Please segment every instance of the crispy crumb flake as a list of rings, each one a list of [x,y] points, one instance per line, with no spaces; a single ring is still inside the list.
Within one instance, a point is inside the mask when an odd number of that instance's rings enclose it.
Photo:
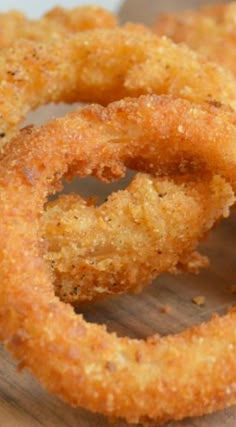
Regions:
[[[192,300],[193,303],[199,306],[201,306],[205,305],[206,301],[206,298],[203,296],[196,296],[198,297],[194,297]]]
[[[170,314],[172,312],[172,308],[171,306],[167,304],[167,305],[162,306],[160,311],[162,312],[160,313]]]

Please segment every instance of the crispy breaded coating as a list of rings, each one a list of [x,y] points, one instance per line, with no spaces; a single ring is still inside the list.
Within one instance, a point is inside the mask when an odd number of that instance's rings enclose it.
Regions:
[[[58,136],[61,144],[66,140],[76,138],[79,146],[86,130],[85,140],[91,141],[93,156],[102,149],[96,143],[99,134],[104,144],[102,151],[102,161],[99,171],[89,169],[89,172],[101,179],[108,181],[121,176],[125,173],[124,165],[137,170],[161,174],[170,172],[181,177],[176,180],[170,178],[160,179],[145,176],[138,176],[128,189],[113,195],[100,207],[88,206],[85,201],[75,196],[64,197],[49,205],[41,220],[42,232],[49,250],[46,256],[54,268],[56,292],[63,298],[74,303],[95,298],[114,293],[137,289],[142,287],[163,271],[173,271],[182,264],[193,250],[204,233],[209,230],[217,218],[228,214],[227,206],[234,203],[233,193],[223,180],[215,175],[220,174],[235,187],[236,156],[235,151],[236,130],[235,113],[219,106],[205,105],[194,105],[187,101],[166,97],[148,96],[137,99],[127,99],[111,105],[108,110],[98,106],[91,106],[70,114],[45,126],[37,134],[39,155],[44,163],[44,156],[41,152],[41,138],[51,138],[57,143]],[[32,169],[30,165],[22,170],[26,180],[33,188],[41,171]],[[88,144],[84,150],[84,164],[89,154]],[[192,170],[192,178],[186,178],[185,171]],[[31,128],[25,128],[23,135],[32,132]],[[89,133],[84,124],[89,128]]]
[[[13,134],[17,125],[22,121],[28,111],[49,102],[70,102],[78,101],[107,103],[128,96],[137,96],[148,93],[169,94],[190,100],[196,103],[200,103],[206,100],[228,104],[235,106],[236,84],[234,78],[221,67],[207,61],[186,47],[179,46],[167,39],[158,37],[150,32],[140,31],[130,27],[113,30],[95,30],[41,42],[35,42],[24,40],[16,41],[12,46],[1,51],[0,62],[0,135],[2,143],[6,142]]]
[[[125,174],[122,163],[134,169],[158,174],[169,173],[183,175],[177,183],[170,178],[160,179],[144,176],[138,176],[127,190],[113,195],[99,208],[89,205],[79,197],[68,196],[49,204],[41,222],[42,230],[48,250],[46,257],[50,262],[54,273],[56,293],[64,300],[74,303],[100,298],[110,294],[139,290],[159,274],[165,271],[173,272],[187,263],[187,270],[196,270],[195,260],[186,261],[205,232],[211,228],[217,218],[229,212],[223,208],[234,201],[232,190],[219,178],[209,178],[219,173],[236,188],[235,171],[236,158],[235,151],[236,129],[235,113],[222,107],[209,104],[198,106],[186,101],[167,97],[148,96],[138,100],[130,99],[110,106],[108,111],[98,106],[92,106],[70,114],[42,128],[43,137],[65,139],[75,137],[81,139],[81,127],[82,120],[89,124],[89,133],[86,138],[95,142],[98,138],[97,127],[105,143],[112,142],[103,148],[103,173],[97,177],[110,181]],[[29,167],[24,170],[25,178],[33,187],[38,178],[38,172]],[[192,180],[185,175],[189,170],[192,174]],[[41,133],[38,138],[40,154]],[[131,130],[127,130],[127,119]],[[160,199],[159,193],[166,195]],[[136,140],[131,137],[135,132]]]
[[[226,4],[216,4],[208,6],[204,6],[200,9],[196,10],[190,10],[178,13],[165,14],[158,16],[153,28],[155,33],[161,36],[165,35],[169,37],[177,43],[185,43],[194,50],[204,55],[211,60],[230,70],[236,77],[236,42],[235,33],[236,11],[236,2],[230,2]]]
[[[74,8],[69,10],[59,7],[54,8],[38,20],[31,20],[22,13],[14,10],[7,13],[0,13],[0,48],[11,46],[11,44],[21,38],[38,41],[48,40],[58,36],[65,37],[70,33],[91,30],[97,28],[114,28],[117,24],[116,17],[110,12],[102,8],[95,6],[86,6]]]
[[[127,189],[112,194],[105,203],[97,207],[75,195],[67,195],[49,204],[41,220],[41,232],[46,241],[46,258],[51,264],[54,275],[55,292],[63,300],[74,304],[80,302],[93,300],[123,293],[140,291],[156,277],[163,272],[171,272],[185,262],[202,237],[212,226],[219,217],[227,215],[227,207],[234,199],[230,186],[220,177],[195,179],[191,181],[189,177],[172,180],[168,178],[156,178],[143,174],[138,174]],[[187,269],[196,270],[196,253],[195,258],[188,261]],[[200,265],[204,261],[200,258]]]
[[[156,37],[141,28],[130,26],[125,29],[106,31],[95,31],[70,37],[69,39],[60,39],[40,44],[24,41],[13,44],[12,49],[5,49],[0,60],[0,74],[2,78],[0,85],[1,117],[0,117],[2,141],[6,140],[29,109],[50,101],[69,101],[98,99],[104,103],[127,94],[137,94],[150,92],[165,93],[173,93],[199,102],[206,98],[213,100],[218,99],[223,102],[234,103],[235,93],[235,81],[228,76],[230,84],[226,85],[220,68],[206,62],[186,48],[180,48],[167,40]],[[94,279],[101,281],[102,273],[99,280],[95,268],[90,266],[90,274],[88,274],[89,259],[84,261],[86,265],[86,277],[83,281],[83,293],[78,280],[82,275],[82,264],[78,262],[79,252],[79,235],[76,249],[78,253],[73,253],[74,264],[68,262],[68,241],[64,240],[60,254],[50,254],[55,269],[57,293],[63,298],[75,302],[99,296],[99,288],[95,283],[95,291],[90,290]],[[198,258],[198,264],[184,260],[192,255],[178,251],[178,258],[174,257],[165,267],[158,266],[154,273],[149,272],[147,267],[143,279],[136,282],[137,275],[127,275],[122,262],[113,275],[103,273],[104,280],[100,297],[107,293],[141,288],[163,270],[176,271],[179,267],[189,270],[198,269],[206,261]],[[219,212],[212,207],[213,221],[221,215],[222,204],[219,204]],[[199,239],[211,222],[206,217],[206,222],[199,230]],[[26,170],[27,179],[33,181],[35,175]],[[54,13],[49,14],[60,20],[65,15]],[[78,209],[82,208],[84,204],[78,201]],[[197,238],[192,242],[191,249],[197,242]],[[67,259],[61,258],[62,252]],[[158,246],[156,241],[153,250]],[[127,279],[122,280],[126,273]],[[206,86],[205,81],[210,82]]]
[[[87,323],[82,316],[76,315],[72,307],[63,303],[55,296],[48,264],[43,260],[40,230],[40,217],[48,193],[53,193],[64,174],[93,175],[106,177],[119,176],[129,160],[143,157],[143,164],[155,159],[159,148],[171,144],[184,145],[185,137],[194,144],[201,135],[208,142],[214,134],[216,143],[222,141],[227,145],[223,137],[225,124],[227,129],[227,115],[218,111],[205,110],[186,101],[152,97],[145,97],[138,100],[121,101],[105,109],[93,106],[83,111],[48,124],[41,128],[27,128],[6,146],[4,161],[0,161],[0,237],[0,338],[22,366],[28,368],[48,390],[74,406],[80,406],[113,417],[121,417],[130,422],[165,421],[209,413],[236,403],[235,385],[236,381],[236,314],[233,310],[222,318],[216,316],[210,321],[173,336],[164,337],[154,336],[145,341],[117,337],[115,333],[109,334],[104,326]],[[199,131],[195,136],[195,126],[177,134],[177,116],[183,121],[183,114],[193,124],[199,120]],[[34,172],[35,182],[27,180],[29,171]],[[175,115],[169,115],[168,104],[172,104]],[[218,127],[213,124],[215,115],[218,119]],[[231,135],[236,141],[232,124]],[[183,159],[189,152],[182,151]]]
[[[69,32],[77,32],[84,31],[101,28],[112,28],[117,26],[117,18],[114,14],[103,8],[95,5],[90,5],[88,6],[79,7],[68,10],[58,6],[54,8],[45,14],[45,18],[54,23],[58,24],[59,28],[65,28]]]

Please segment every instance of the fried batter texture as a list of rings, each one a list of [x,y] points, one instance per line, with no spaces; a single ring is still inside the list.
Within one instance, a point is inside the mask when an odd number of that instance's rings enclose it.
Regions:
[[[154,159],[158,152],[165,154],[160,148],[176,141],[179,146],[192,136],[186,130],[178,134],[175,121],[188,113],[188,120],[196,123],[200,120],[198,133],[192,143],[202,134],[208,142],[215,132],[214,116],[222,117],[221,126],[223,134],[226,116],[220,112],[204,110],[201,106],[193,106],[187,101],[145,97],[139,100],[122,101],[105,109],[101,107],[91,107],[51,123],[42,128],[28,128],[6,146],[5,157],[0,164],[0,209],[1,213],[0,232],[0,336],[22,367],[27,367],[49,391],[64,399],[74,406],[79,406],[113,417],[121,417],[130,422],[153,420],[160,422],[208,413],[236,403],[235,389],[236,377],[236,312],[232,311],[222,318],[214,317],[210,322],[185,331],[180,334],[163,338],[154,336],[146,341],[121,338],[107,332],[105,327],[85,322],[82,316],[77,316],[70,305],[66,305],[54,295],[50,272],[47,263],[43,260],[40,233],[40,217],[47,194],[56,190],[57,184],[64,174],[92,175],[108,177],[121,175],[125,166],[129,164],[131,159],[138,165],[142,156],[144,162],[150,163],[149,153]],[[26,180],[25,169],[37,172],[34,186]],[[176,114],[172,119],[167,106],[171,103]],[[214,140],[217,146],[216,136],[222,141],[218,128]]]
[[[138,174],[126,190],[112,194],[105,203],[97,207],[77,196],[62,196],[59,200],[48,205],[46,212],[41,221],[41,232],[46,241],[47,251],[45,257],[51,263],[54,275],[55,292],[64,301],[76,304],[80,302],[95,300],[111,295],[116,295],[127,292],[139,292],[158,275],[164,272],[171,272],[180,265],[192,263],[191,254],[204,234],[209,230],[217,219],[228,214],[228,207],[235,200],[231,188],[221,177],[194,179],[185,178],[178,179],[156,178],[143,174]],[[200,265],[205,260],[199,260]],[[190,269],[190,265],[184,267]]]
[[[150,96],[134,100],[126,100],[105,110],[97,106],[89,107],[57,120],[41,128],[45,139],[55,135],[68,139],[81,134],[78,128],[82,116],[88,124],[94,142],[98,139],[97,128],[103,133],[103,140],[112,142],[113,148],[112,159],[117,162],[113,175],[107,174],[106,167],[110,160],[106,158],[106,151],[103,152],[104,173],[99,179],[108,180],[122,176],[124,169],[116,169],[121,162],[133,169],[152,173],[182,175],[177,181],[169,178],[159,179],[141,175],[137,176],[128,189],[113,195],[100,207],[96,207],[76,196],[66,196],[48,205],[45,213],[41,220],[41,231],[46,241],[47,252],[46,257],[50,262],[54,271],[56,292],[63,300],[75,303],[124,292],[140,290],[155,277],[165,271],[171,271],[191,253],[204,233],[211,228],[217,218],[228,213],[223,207],[233,203],[233,194],[219,177],[209,178],[210,174],[216,175],[220,173],[235,187],[235,141],[236,135],[235,114],[220,107],[210,105],[198,106],[182,100],[165,97]],[[28,168],[24,172],[26,181],[32,186],[37,178],[37,172]],[[185,173],[190,171],[194,174],[192,180],[186,178]],[[127,117],[131,133],[127,132]],[[137,140],[131,137],[135,133]]]
[[[45,239],[48,250],[45,257],[50,261],[54,277],[56,292],[63,300],[75,303],[91,300],[123,292],[140,290],[155,277],[165,271],[172,271],[182,264],[187,264],[187,259],[205,232],[210,229],[217,219],[228,214],[227,206],[234,203],[232,190],[218,177],[210,178],[219,173],[235,187],[235,144],[236,132],[234,112],[226,110],[222,107],[209,104],[198,106],[186,101],[167,97],[148,97],[135,100],[130,99],[110,106],[108,111],[96,105],[71,114],[41,128],[45,138],[58,137],[61,141],[75,137],[80,140],[80,130],[81,116],[88,124],[93,141],[98,140],[97,127],[103,134],[103,140],[112,142],[113,152],[109,154],[116,163],[113,175],[107,174],[106,169],[110,159],[106,157],[106,149],[103,153],[104,173],[99,179],[108,181],[121,177],[124,173],[123,163],[132,169],[160,175],[172,173],[174,179],[167,178],[159,179],[141,175],[137,176],[128,189],[113,195],[100,207],[96,207],[76,196],[66,196],[48,205],[41,222],[41,232]],[[38,178],[38,171],[28,167],[23,170],[28,185],[33,186]],[[186,177],[186,172],[191,172],[192,180]],[[41,133],[38,137],[40,153],[41,141]],[[127,132],[127,119],[131,133]],[[184,175],[176,180],[175,176]],[[134,133],[138,140],[132,138]]]
[[[236,83],[232,75],[220,67],[207,61],[186,47],[179,46],[165,38],[159,38],[150,32],[135,30],[133,26],[125,28],[109,30],[94,30],[66,37],[59,37],[42,43],[23,40],[13,43],[11,48],[2,49],[0,60],[0,103],[1,107],[0,124],[0,134],[2,143],[6,142],[12,135],[29,110],[50,102],[66,102],[70,103],[75,101],[96,102],[104,104],[128,96],[137,96],[148,93],[169,94],[200,103],[206,100],[217,101],[235,106]]]
[[[48,205],[41,222],[41,231],[46,241],[47,252],[46,259],[50,261],[53,270],[56,293],[63,300],[75,304],[129,291],[139,291],[154,278],[163,272],[171,272],[180,265],[187,264],[185,260],[194,250],[204,233],[211,228],[218,217],[227,215],[228,211],[223,209],[233,203],[232,192],[217,178],[209,179],[209,174],[220,174],[235,187],[236,158],[235,153],[236,128],[235,114],[217,105],[198,106],[184,101],[167,97],[147,97],[137,101],[127,100],[118,104],[118,108],[110,106],[108,112],[98,107],[90,107],[55,122],[56,126],[55,134],[70,137],[72,129],[77,128],[77,121],[81,115],[89,121],[91,131],[97,126],[104,131],[103,139],[111,138],[114,148],[113,158],[119,163],[121,158],[131,169],[160,174],[184,175],[180,180],[160,179],[139,175],[127,190],[114,194],[101,207],[96,207],[76,196],[66,196]],[[127,133],[127,116],[132,134]],[[191,172],[193,179],[186,179],[186,172]],[[137,141],[132,138],[133,132],[138,137]],[[126,154],[132,155],[130,159],[126,160]],[[101,177],[110,180],[110,176]],[[98,138],[95,132],[94,141]]]
[[[65,37],[69,33],[91,30],[97,28],[114,28],[117,24],[117,20],[113,14],[102,8],[94,6],[85,6],[68,10],[58,7],[54,8],[38,20],[30,20],[23,14],[17,11],[13,11],[6,13],[0,13],[0,46],[1,48],[10,46],[12,43],[21,38],[38,41],[47,40],[51,38],[60,36]]]
[[[109,30],[97,30],[63,39],[58,38],[47,42],[40,43],[25,41],[17,42],[10,48],[2,51],[0,71],[1,78],[0,89],[1,115],[0,120],[2,142],[8,140],[27,111],[39,105],[49,102],[89,100],[98,100],[104,103],[128,94],[132,95],[151,92],[162,93],[170,93],[199,102],[206,98],[212,102],[219,101],[234,104],[236,83],[229,75],[225,75],[220,68],[203,60],[186,48],[178,47],[167,39],[161,38],[135,27],[131,26],[123,29]],[[207,197],[211,200],[210,195],[204,194],[201,189],[202,198],[199,197],[200,209],[208,212],[199,227],[195,237],[190,240],[186,249],[187,240],[183,237],[182,244],[171,255],[169,249],[163,252],[163,256],[156,257],[156,267],[148,273],[149,265],[147,261],[148,253],[159,249],[160,243],[157,238],[153,242],[154,246],[145,256],[132,247],[132,257],[140,260],[137,268],[140,276],[134,271],[128,275],[126,267],[132,271],[124,256],[113,260],[113,275],[111,257],[98,263],[84,248],[80,249],[81,241],[85,242],[84,230],[77,222],[70,225],[70,243],[73,235],[77,237],[77,242],[69,249],[69,240],[62,225],[57,229],[58,240],[53,231],[52,219],[62,208],[64,202],[57,208],[55,204],[52,215],[47,209],[47,217],[51,227],[44,222],[45,234],[50,249],[49,258],[54,269],[56,290],[60,297],[74,303],[124,291],[140,289],[154,277],[164,271],[172,271],[180,266],[190,271],[190,264],[185,258],[191,257],[191,252],[187,253],[187,249],[192,250],[205,231],[210,228],[216,219],[222,215],[222,202],[216,209],[216,203],[212,203],[212,209],[207,210],[205,204]],[[67,207],[72,202],[74,209],[85,212],[85,203],[77,199],[77,209],[73,198],[67,200]],[[108,227],[103,247],[111,247],[114,230],[110,227],[111,238],[108,239]],[[100,210],[90,207],[102,222],[102,211],[106,209],[106,205]],[[35,180],[34,173],[26,169],[25,174],[29,182]],[[170,195],[177,192],[174,182],[170,181]],[[186,192],[186,197],[193,198],[183,186],[180,193]],[[143,232],[150,241],[150,232],[143,227]],[[195,270],[205,263],[205,259],[195,265]],[[111,270],[101,272],[107,262]],[[153,203],[157,203],[158,197],[157,191],[155,198],[153,194]],[[151,172],[159,172],[157,163]],[[95,240],[91,248],[97,253]],[[63,16],[51,11],[50,16]],[[211,189],[209,182],[206,187],[209,194]],[[128,250],[123,244],[120,251]],[[71,215],[71,210],[67,211],[68,219]],[[123,194],[132,195],[131,190]],[[68,222],[64,213],[64,224]],[[162,261],[166,255],[166,264]],[[147,183],[147,176],[142,180]],[[60,243],[62,250],[57,250]],[[94,282],[95,291],[91,290]]]
[[[218,4],[202,7],[201,9],[172,14],[165,14],[158,16],[153,28],[155,33],[159,35],[165,35],[169,37],[177,43],[185,43],[196,51],[204,55],[213,61],[220,64],[232,72],[236,77],[236,49],[235,32],[236,10],[236,2],[224,4]]]

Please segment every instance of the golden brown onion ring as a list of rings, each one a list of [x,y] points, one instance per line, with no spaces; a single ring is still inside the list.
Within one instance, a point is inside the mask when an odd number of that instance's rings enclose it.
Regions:
[[[91,30],[97,28],[112,28],[116,26],[117,22],[116,18],[113,14],[102,8],[94,6],[85,6],[68,10],[58,7],[54,8],[38,20],[30,20],[22,13],[14,10],[7,13],[0,13],[0,47],[7,47],[20,38],[38,41],[46,40],[58,36],[65,37],[70,33]]]
[[[107,103],[128,96],[136,96],[147,93],[170,94],[199,103],[205,100],[218,101],[235,106],[236,84],[234,78],[224,70],[194,53],[186,47],[178,46],[165,38],[159,38],[152,33],[136,30],[132,27],[112,30],[95,30],[55,39],[42,43],[23,40],[13,43],[12,47],[1,50],[0,63],[0,136],[3,143],[10,138],[16,127],[30,110],[49,102],[70,102],[78,101]]]
[[[236,2],[231,2],[227,4],[217,4],[205,6],[197,10],[192,10],[179,13],[169,14],[163,14],[157,17],[156,21],[153,27],[154,32],[160,36],[166,35],[177,43],[185,43],[194,50],[204,55],[213,61],[227,68],[236,76],[236,50],[235,31],[236,9]]]
[[[6,146],[5,158],[0,164],[0,209],[1,213],[0,232],[0,337],[21,365],[31,370],[45,387],[74,406],[78,405],[109,416],[121,417],[131,422],[150,420],[164,421],[208,413],[228,406],[236,402],[235,388],[236,378],[236,312],[232,311],[222,318],[214,317],[210,322],[188,330],[180,334],[163,338],[153,337],[146,341],[121,338],[107,332],[105,327],[85,322],[81,316],[77,316],[70,305],[66,305],[54,296],[50,273],[47,264],[42,260],[39,227],[39,220],[47,194],[54,190],[58,180],[65,174],[94,175],[103,177],[121,174],[125,165],[141,156],[148,162],[147,143],[151,157],[161,145],[171,143],[169,139],[171,132],[172,142],[180,143],[179,134],[175,126],[175,118],[168,114],[168,104],[173,103],[177,116],[188,113],[189,122],[200,120],[197,138],[202,133],[208,141],[215,131],[212,121],[213,113],[184,101],[162,100],[155,97],[148,97],[138,100],[131,100],[119,102],[105,109],[94,106],[61,120],[50,123],[41,129],[28,128]],[[25,168],[38,172],[38,177],[33,187],[26,181]],[[226,116],[215,111],[214,116],[222,117],[221,127],[223,133]],[[183,141],[189,133],[181,133]],[[126,129],[126,141],[122,132]],[[195,125],[192,130],[195,136]],[[234,132],[231,124],[232,137]]]
[[[175,93],[182,97],[188,97],[199,103],[204,97],[216,98],[225,102],[233,101],[235,81],[229,79],[229,85],[226,84],[220,69],[203,61],[187,49],[178,48],[172,43],[164,39],[159,39],[145,31],[132,27],[128,29],[113,31],[97,31],[65,40],[57,40],[42,44],[22,42],[14,45],[12,49],[3,51],[2,66],[2,83],[0,89],[0,96],[2,116],[2,126],[6,127],[1,133],[4,141],[7,129],[13,130],[25,111],[42,103],[64,100],[70,101],[83,99],[87,96],[86,100],[100,99],[104,102],[125,94],[137,94],[151,91]],[[75,259],[76,251],[72,254],[76,264],[68,263],[68,255],[73,253],[68,248],[68,240],[60,241],[62,235],[58,234],[58,240],[62,246],[60,253],[55,254],[55,235],[53,241],[48,227],[45,223],[51,250],[49,257],[55,269],[57,278],[57,292],[64,298],[75,301],[95,297],[99,293],[91,291],[91,284],[102,278],[101,270],[98,277],[94,264],[93,273],[90,269],[91,258],[86,260],[86,274],[83,282],[85,293],[78,294],[79,288],[78,279],[85,267]],[[184,263],[187,239],[184,244],[173,253],[170,263],[170,250],[165,251],[166,262],[162,267],[157,258],[155,272],[147,274],[150,263],[143,267],[143,278],[139,276],[139,281],[135,284],[136,276],[127,275],[123,257],[119,269],[116,261],[116,272],[111,277],[109,268],[103,275],[103,287],[96,286],[96,290],[102,290],[101,294],[141,288],[153,277],[163,271],[175,268],[177,263]],[[215,204],[203,221],[198,224],[198,233],[188,244],[188,250],[193,247],[206,229],[210,227],[216,218],[221,215],[222,203],[217,210]],[[200,80],[204,81],[209,80],[209,85],[202,84],[200,90],[198,85]],[[152,251],[158,248],[159,243],[154,238]],[[201,210],[207,195],[202,192]],[[15,74],[16,64],[22,61],[24,61]],[[33,174],[26,173],[29,180],[34,180]],[[102,45],[103,60],[101,60],[101,51],[95,52]],[[77,232],[77,248],[80,237]],[[135,89],[134,85],[140,85],[139,90]],[[70,232],[74,234],[75,230],[71,227]],[[132,251],[133,258],[138,252]],[[126,280],[121,279],[126,273]],[[139,274],[142,264],[139,263]],[[116,281],[116,287],[111,285]],[[74,96],[73,100],[67,97]],[[77,259],[80,253],[78,249]],[[205,187],[209,190],[209,185]]]
[[[89,207],[76,198],[64,198],[50,205],[42,221],[43,234],[47,240],[49,252],[46,257],[51,261],[56,277],[56,292],[61,298],[73,303],[131,290],[138,290],[163,271],[172,271],[177,264],[182,262],[187,254],[193,250],[202,235],[222,213],[222,189],[206,178],[203,173],[220,173],[235,187],[236,156],[235,151],[236,130],[235,114],[215,105],[195,106],[186,102],[166,97],[152,97],[145,101],[141,117],[139,111],[142,100],[136,102],[125,100],[123,110],[120,102],[118,112],[110,107],[108,118],[105,112],[89,109],[92,129],[99,120],[100,113],[108,123],[107,132],[114,145],[114,158],[124,159],[128,151],[132,159],[124,162],[133,169],[162,174],[171,172],[175,175],[191,171],[200,176],[201,181],[186,182],[185,174],[177,186],[170,179],[154,181],[150,178],[140,178],[141,183],[132,185],[130,190],[112,196],[101,208]],[[58,135],[67,129],[73,128],[76,114],[86,114],[86,108],[83,112],[70,115],[66,120],[58,121]],[[131,131],[141,126],[143,138],[141,146],[125,128],[128,115]],[[160,201],[158,197],[158,186],[166,197]],[[152,192],[149,184],[156,182],[157,187],[152,186]],[[94,223],[98,232],[94,236]],[[124,209],[124,215],[116,214]],[[183,222],[184,212],[188,215]],[[143,222],[141,220],[140,209],[143,215]],[[130,206],[128,210],[124,208],[126,204]],[[144,200],[148,193],[147,204]],[[107,218],[113,221],[107,222]],[[171,221],[168,211],[172,217]]]

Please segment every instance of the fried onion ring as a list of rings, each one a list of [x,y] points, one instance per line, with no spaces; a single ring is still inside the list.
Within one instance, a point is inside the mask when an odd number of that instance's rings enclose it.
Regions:
[[[155,33],[159,35],[165,35],[169,37],[177,43],[185,43],[196,51],[206,56],[211,60],[222,65],[231,71],[236,77],[236,52],[235,31],[236,9],[236,2],[232,2],[228,4],[217,4],[204,6],[198,10],[195,10],[172,14],[163,14],[158,16],[153,28]]]
[[[90,100],[97,99],[105,103],[110,99],[114,99],[126,94],[137,94],[151,92],[163,93],[168,92],[200,102],[206,97],[224,102],[229,102],[235,99],[235,82],[229,78],[229,85],[225,84],[221,70],[214,65],[205,62],[187,49],[178,47],[165,39],[160,39],[147,32],[130,27],[113,31],[95,31],[64,40],[55,40],[44,44],[32,43],[23,41],[15,44],[12,49],[5,49],[2,58],[2,82],[0,88],[0,95],[2,118],[0,122],[4,128],[1,133],[2,140],[6,140],[6,130],[13,130],[23,116],[30,108],[47,102],[56,101]],[[56,240],[51,230],[55,229],[50,221],[51,231],[44,221],[50,251],[49,256],[56,274],[56,291],[62,298],[75,303],[87,299],[96,298],[116,292],[140,289],[155,276],[165,270],[172,270],[184,263],[187,254],[186,239],[182,247],[176,247],[170,256],[170,249],[163,251],[163,257],[156,257],[156,267],[153,272],[148,270],[151,264],[147,262],[149,251],[143,259],[140,252],[138,271],[142,276],[138,276],[132,268],[133,276],[126,272],[131,269],[124,256],[118,265],[114,258],[109,271],[107,263],[103,276],[102,286],[96,286],[92,291],[92,283],[101,282],[101,262],[96,264],[90,256],[82,262],[78,246],[81,228],[75,230],[75,224],[71,225],[70,233],[78,236],[77,244],[73,245],[75,252],[68,248],[68,239],[59,233],[64,229],[58,229],[58,241],[62,245],[61,250],[55,249]],[[188,249],[192,250],[202,235],[222,213],[222,202],[217,209],[215,202],[203,220],[198,222],[198,230],[189,243]],[[206,209],[207,194],[202,190],[199,209]],[[34,174],[26,169],[25,176],[30,181],[34,181]],[[177,194],[174,183],[170,181],[169,198],[173,192]],[[154,239],[152,250],[160,250],[158,241]],[[83,288],[78,282],[84,271]],[[77,199],[79,211],[85,205]],[[132,256],[137,257],[137,251],[133,247]],[[166,240],[166,249],[170,241],[170,233]],[[112,275],[111,266],[117,265]],[[52,218],[47,210],[47,219]],[[64,78],[70,68],[69,77]],[[59,211],[54,206],[54,214]],[[205,188],[211,191],[208,183]],[[161,262],[165,255],[166,263]],[[63,215],[64,221],[68,223],[65,215]],[[99,45],[102,49],[95,52]],[[153,200],[158,200],[157,193]],[[193,195],[188,196],[191,202]],[[199,87],[199,81],[204,81]],[[112,64],[108,56],[112,57]],[[191,265],[186,260],[187,266]]]
[[[102,8],[94,6],[85,6],[68,10],[58,7],[54,8],[38,20],[30,20],[23,14],[21,12],[15,11],[0,14],[0,48],[7,47],[20,38],[39,41],[46,40],[59,35],[65,37],[69,33],[84,31],[99,28],[114,28],[117,24],[117,20],[113,14]]]
[[[150,32],[135,31],[133,27],[113,30],[95,30],[55,39],[41,43],[24,40],[13,43],[12,47],[1,50],[0,65],[0,135],[2,143],[10,139],[16,127],[23,119],[28,111],[49,102],[72,102],[76,101],[97,102],[104,104],[128,96],[137,96],[148,93],[169,94],[190,100],[197,103],[206,100],[219,101],[226,104],[235,105],[236,84],[234,78],[224,70],[200,57],[186,47],[178,46],[165,38],[159,38]]]
[[[158,99],[150,98],[148,112],[145,110],[143,122],[139,112],[141,100],[137,103],[125,101],[124,111],[120,106],[119,114],[110,107],[110,111],[108,132],[114,144],[115,155],[118,160],[124,157],[126,152],[134,153],[135,160],[128,163],[129,167],[155,173],[181,173],[189,171],[200,173],[201,183],[194,181],[186,184],[186,176],[181,179],[182,187],[173,183],[169,178],[164,180],[139,177],[138,184],[132,183],[130,189],[113,196],[99,208],[88,206],[77,197],[66,196],[49,205],[42,222],[42,232],[48,243],[47,259],[51,261],[55,276],[56,293],[64,300],[75,303],[95,299],[116,293],[140,290],[155,277],[163,271],[172,271],[177,264],[182,262],[185,256],[192,251],[203,234],[223,212],[221,194],[225,194],[221,187],[204,177],[204,173],[220,173],[235,187],[235,123],[235,114],[219,106],[209,105],[198,107],[183,101],[163,97]],[[141,154],[137,154],[137,145],[127,133],[125,125],[126,107],[132,117],[132,129],[139,124],[146,133],[146,145]],[[77,115],[81,113],[75,113],[57,121],[59,135],[65,132],[64,121],[69,133]],[[147,115],[158,103],[158,111],[152,119],[147,120]],[[93,121],[97,122],[99,113],[88,111]],[[159,137],[156,152],[150,142],[150,137],[156,144],[157,130]],[[184,211],[188,214],[183,226]],[[160,201],[159,197],[160,193],[166,196]],[[117,216],[117,211],[122,212],[122,205],[124,213]],[[92,233],[96,223],[96,236]],[[145,197],[148,193],[148,203],[145,203]],[[192,206],[190,216],[188,206]],[[117,144],[121,139],[123,144]],[[126,203],[130,209],[125,209]],[[86,108],[81,114],[85,114]]]
[[[69,116],[66,121],[57,120],[41,129],[28,128],[7,145],[4,159],[0,164],[0,209],[1,213],[0,232],[0,271],[1,275],[0,310],[0,336],[22,367],[27,367],[48,390],[75,406],[79,406],[110,416],[121,417],[130,422],[153,420],[164,421],[209,413],[235,403],[236,363],[235,355],[236,341],[236,312],[232,311],[222,318],[214,317],[210,322],[185,331],[180,334],[163,338],[153,337],[146,341],[121,338],[107,332],[105,327],[85,322],[81,316],[77,316],[70,305],[66,305],[54,295],[50,272],[41,255],[40,232],[40,217],[47,194],[53,192],[64,174],[93,175],[103,177],[122,174],[124,167],[131,163],[149,162],[147,150],[151,157],[163,152],[160,148],[174,142],[178,145],[186,138],[190,138],[190,132],[179,133],[176,127],[178,116],[186,116],[185,121],[196,123],[200,120],[197,136],[193,125],[194,143],[201,134],[209,141],[213,135],[220,140],[224,129],[224,120],[228,118],[223,113],[221,123],[222,133],[217,133],[213,126],[214,116],[221,117],[221,112],[204,110],[201,106],[193,106],[187,101],[145,97],[139,100],[121,101],[104,109],[96,105]],[[39,176],[32,188],[25,178],[25,167],[37,171]],[[173,117],[167,107],[172,104]]]

